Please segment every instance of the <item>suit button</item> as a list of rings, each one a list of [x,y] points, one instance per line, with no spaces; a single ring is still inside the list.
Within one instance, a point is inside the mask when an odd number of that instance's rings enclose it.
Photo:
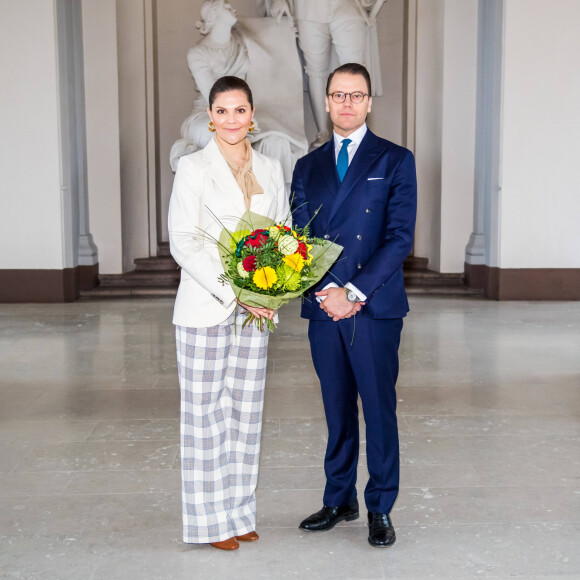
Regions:
[[[362,235],[359,234],[355,237],[357,237],[357,240],[360,240],[358,241],[362,240]]]
[[[367,214],[370,214],[371,212],[372,211],[368,208],[365,210]]]
[[[330,235],[329,234],[325,234],[324,237],[325,239],[329,239],[330,237]]]
[[[358,264],[357,265],[357,269],[362,269],[362,265],[360,263]]]

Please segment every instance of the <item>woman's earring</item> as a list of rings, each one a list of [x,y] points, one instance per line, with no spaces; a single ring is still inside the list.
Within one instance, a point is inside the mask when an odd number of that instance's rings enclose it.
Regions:
[[[214,132],[216,131],[214,123],[211,121],[210,120],[208,127],[208,128],[210,132]]]
[[[250,132],[253,132],[255,128],[255,124],[254,121],[252,121],[250,126],[249,129]]]

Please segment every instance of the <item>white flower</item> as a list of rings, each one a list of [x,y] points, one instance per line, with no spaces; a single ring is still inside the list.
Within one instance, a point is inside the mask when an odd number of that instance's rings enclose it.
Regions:
[[[269,228],[269,233],[271,238],[277,241],[281,234],[281,229],[277,226],[273,226]]]
[[[298,240],[292,236],[285,235],[278,240],[278,247],[280,252],[285,255],[290,255],[294,254],[298,250],[299,244]]]
[[[237,265],[237,270],[239,274],[242,278],[248,278],[249,276],[249,272],[246,271],[243,266],[243,262],[241,260]]]

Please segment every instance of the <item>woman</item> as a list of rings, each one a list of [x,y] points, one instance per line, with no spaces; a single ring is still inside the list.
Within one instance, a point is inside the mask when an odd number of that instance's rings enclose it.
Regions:
[[[171,253],[182,269],[174,313],[178,366],[181,391],[181,451],[184,542],[189,543],[209,543],[216,548],[228,550],[238,549],[239,541],[253,541],[258,539],[255,529],[255,490],[257,482],[268,335],[252,324],[241,327],[248,311],[257,316],[272,318],[274,311],[264,308],[254,308],[236,301],[232,288],[218,280],[223,271],[216,242],[223,226],[215,218],[233,229],[247,209],[278,221],[286,219],[289,209],[280,163],[252,150],[246,135],[252,129],[254,111],[252,94],[246,82],[236,77],[228,76],[217,80],[209,92],[209,130],[215,136],[204,149],[181,158],[178,165],[169,210],[169,232]]]

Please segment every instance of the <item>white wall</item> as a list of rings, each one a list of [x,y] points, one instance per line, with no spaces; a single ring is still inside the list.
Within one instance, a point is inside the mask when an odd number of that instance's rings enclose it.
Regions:
[[[121,200],[119,128],[119,105],[116,6],[116,0],[82,0],[85,77],[85,99],[87,134],[87,159],[90,229],[99,251],[99,273],[104,274],[122,273]]]
[[[578,56],[580,52],[580,3],[576,0],[506,0],[501,181],[500,268],[580,268],[580,75],[578,71]]]
[[[61,186],[58,88],[55,9],[52,0],[28,0],[24,2],[0,0],[0,77],[2,84],[0,101],[0,268],[5,269],[61,269],[65,267],[63,251],[63,222],[61,204]]]

